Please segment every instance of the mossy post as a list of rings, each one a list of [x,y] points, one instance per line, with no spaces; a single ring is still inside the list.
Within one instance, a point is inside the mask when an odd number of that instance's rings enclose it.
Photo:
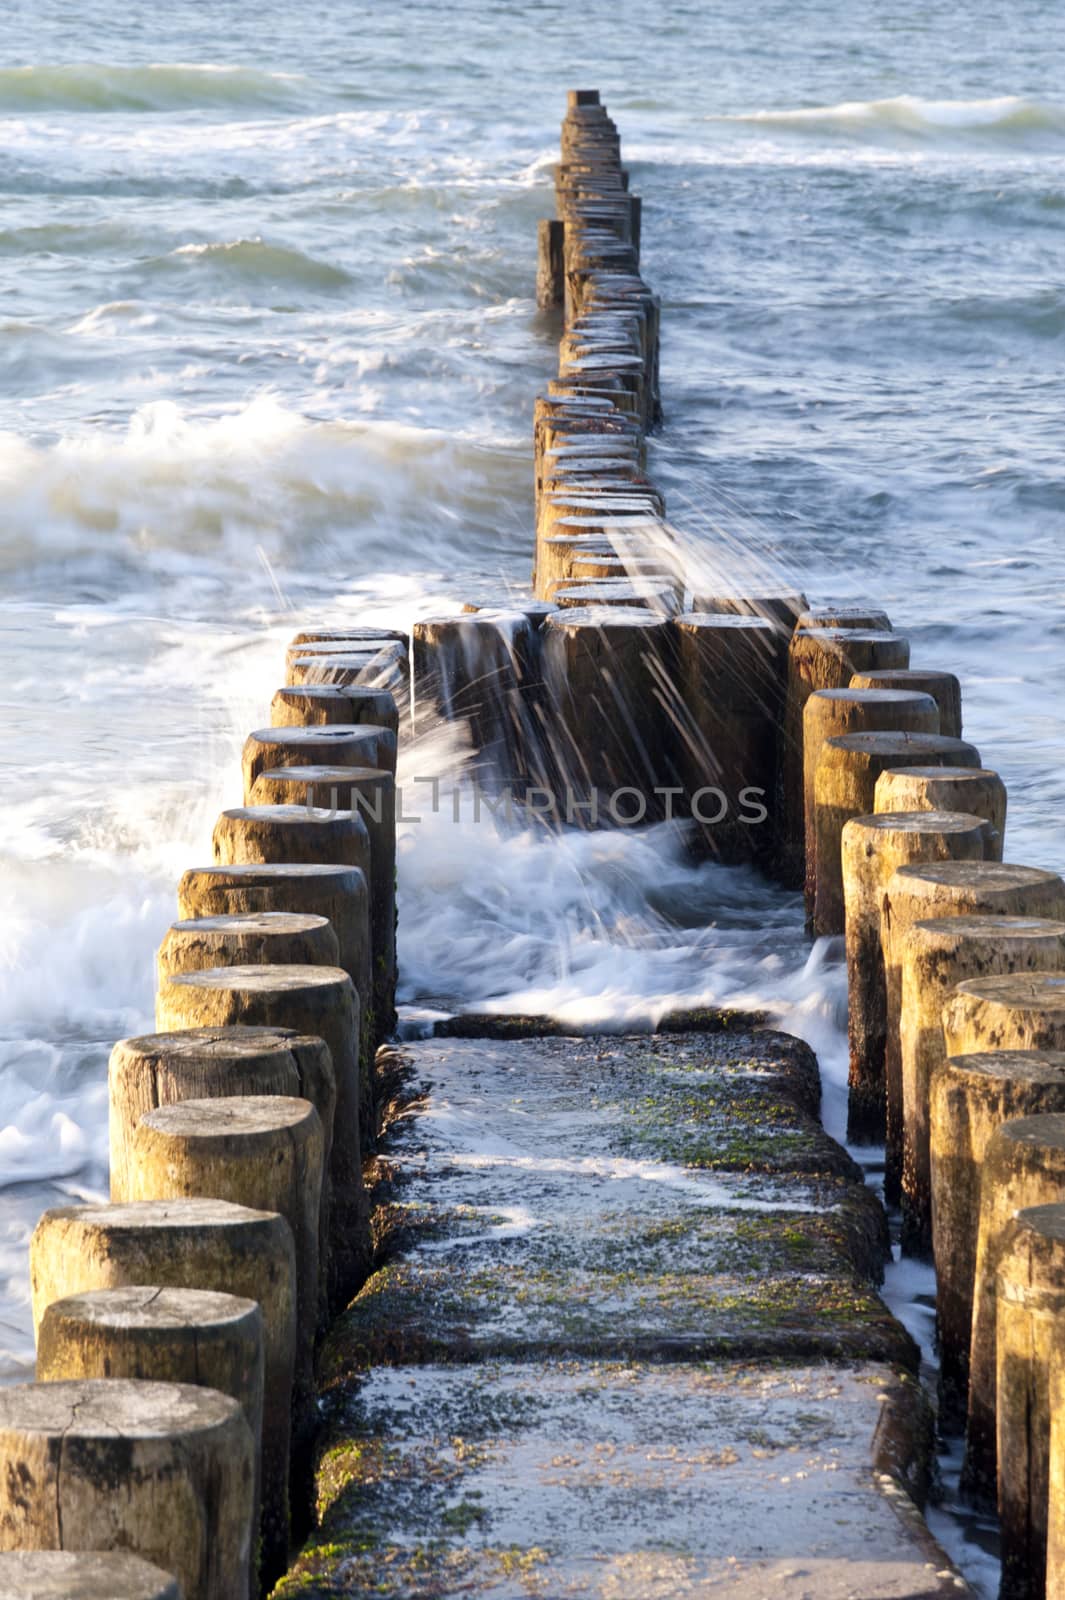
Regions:
[[[93,1379],[12,1386],[0,1391],[0,1454],[6,1466],[0,1477],[0,1549],[126,1550],[176,1576],[185,1600],[234,1600],[249,1593],[254,1481],[254,1450],[251,1434],[238,1401],[217,1391],[180,1384]]]
[[[961,1480],[962,1491],[975,1503],[990,1506],[995,1504],[997,1473],[996,1411],[997,1373],[997,1276],[1008,1225],[1017,1211],[1030,1207],[1057,1204],[1065,1190],[1065,1115],[1041,1115],[1006,1122],[996,1129],[987,1145],[980,1185],[980,1210],[976,1253],[965,1448]]]
[[[323,1176],[323,1128],[312,1105],[307,1100],[272,1096],[190,1100],[145,1113],[134,1134],[130,1201],[211,1197],[283,1216],[291,1229],[295,1248],[297,1317],[293,1402],[293,1482],[301,1486],[306,1481],[317,1411],[314,1377],[314,1353],[327,1302],[326,1285],[321,1281],[319,1240]]]
[[[1007,802],[1006,788],[998,774],[985,768],[921,767],[892,767],[877,778],[873,811],[954,810],[966,812],[982,817],[988,824],[987,860],[1002,861]]]
[[[296,806],[327,811],[354,813],[367,828],[370,842],[370,892],[374,1041],[376,1045],[392,1035],[396,1024],[395,995],[397,976],[396,951],[396,782],[392,774],[382,769],[350,769],[326,767],[303,767],[267,770],[259,775],[252,793],[253,806]]]
[[[331,1304],[351,1294],[365,1280],[372,1260],[367,1196],[362,1179],[360,1133],[360,1089],[354,992],[345,972],[337,968],[273,966],[213,969],[171,977],[160,989],[157,998],[157,1021],[159,1028],[198,1028],[252,1023],[261,1026],[289,1026],[322,1038],[330,1049],[336,1083],[336,1104],[329,1167],[331,1182],[330,1241]]]
[[[157,973],[160,982],[175,973],[226,965],[265,965],[269,964],[338,965],[339,945],[327,918],[305,913],[265,912],[195,919],[172,924],[162,942],[157,955]]]
[[[182,1600],[179,1583],[171,1574],[127,1551],[77,1551],[33,1550],[0,1552],[0,1600]]]
[[[981,1176],[988,1144],[997,1127],[1016,1118],[1065,1113],[1065,1052],[1004,1050],[948,1057],[933,1067],[929,1100],[933,1248],[937,1266],[936,1314],[939,1361],[939,1423],[942,1431],[955,1434],[963,1429],[967,1398]]]
[[[962,915],[915,922],[897,942],[900,981],[899,1042],[903,1105],[902,1203],[902,1248],[905,1253],[928,1257],[932,1252],[930,1141],[930,1085],[932,1072],[946,1057],[942,1018],[944,1004],[956,984],[987,975],[1051,971],[1065,964],[1065,921],[1005,915]]]
[[[801,616],[789,644],[784,718],[781,726],[778,764],[781,776],[784,848],[780,864],[781,875],[788,886],[801,887],[805,880],[804,855],[805,848],[803,727],[805,706],[809,696],[820,690],[845,688],[857,671],[883,667],[905,667],[909,665],[909,642],[881,627],[838,627],[805,623]]]
[[[817,874],[826,867],[817,857],[815,776],[826,740],[856,733],[888,732],[939,735],[939,709],[930,695],[882,689],[837,688],[817,690],[807,698],[803,711],[802,739],[803,749],[803,795],[806,916],[812,927],[814,921]],[[823,931],[842,932],[842,922],[838,928]]]
[[[38,1382],[111,1378],[194,1385],[227,1394],[239,1402],[252,1437],[255,1455],[254,1532],[250,1580],[250,1600],[258,1597],[258,1545],[261,1510],[261,1469],[264,1387],[263,1317],[259,1304],[252,1300],[211,1290],[133,1286],[90,1291],[54,1302],[45,1309],[38,1332],[36,1375]]]
[[[275,1581],[287,1562],[289,1535],[289,1470],[296,1327],[296,1265],[292,1232],[282,1217],[211,1198],[113,1205],[81,1205],[47,1210],[40,1219],[30,1242],[30,1281],[36,1338],[47,1309],[54,1302],[92,1290],[119,1287],[197,1288],[224,1292],[258,1302],[263,1313],[264,1399],[262,1446],[262,1550],[260,1573],[265,1583]],[[249,1508],[254,1470],[249,1469]],[[239,1588],[229,1590],[229,1596],[246,1592]]]
[[[884,961],[887,1014],[885,1068],[887,1120],[885,1196],[893,1204],[901,1199],[903,1132],[902,1068],[899,1045],[901,1008],[901,962],[908,930],[918,921],[956,915],[1007,915],[1065,920],[1065,884],[1058,874],[1042,869],[988,861],[915,864],[901,866],[888,882],[881,901],[881,941]],[[964,1054],[971,1047],[956,1045],[946,1038],[946,1054]]]
[[[996,1281],[996,1385],[998,1496],[1002,1566],[1000,1600],[1043,1600],[1046,1594],[1048,1521],[1050,1486],[1050,1369],[1065,1352],[1065,1205],[1057,1203],[1019,1211],[1003,1230]]]
[[[843,827],[841,838],[841,866],[843,879],[848,993],[849,1090],[848,1097],[848,1139],[856,1143],[881,1143],[886,1134],[886,1094],[885,1065],[887,1030],[887,1004],[880,930],[880,909],[883,889],[899,866],[934,860],[982,860],[985,841],[980,819],[959,813],[936,812],[892,813],[852,818]]]
[[[807,863],[812,890],[812,909],[808,928],[815,936],[835,935],[845,931],[845,908],[842,851],[842,830],[851,818],[872,815],[876,782],[881,772],[901,758],[918,754],[923,761],[980,765],[978,751],[963,742],[932,734],[883,731],[833,736],[822,744],[814,780],[812,850]]]

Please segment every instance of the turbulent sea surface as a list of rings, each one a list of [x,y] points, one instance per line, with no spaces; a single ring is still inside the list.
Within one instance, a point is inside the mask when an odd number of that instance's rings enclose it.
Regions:
[[[1059,867],[1065,715],[1065,384],[1065,119],[1050,0],[930,7],[912,0],[655,6],[539,4],[272,4],[9,4],[0,52],[0,643],[5,812],[0,861],[0,1365],[11,1376],[30,1360],[24,1241],[42,1205],[106,1183],[105,1061],[113,1039],[151,1025],[154,947],[173,914],[176,875],[207,857],[213,815],[239,798],[239,744],[265,716],[295,618],[403,620],[524,583],[531,545],[531,398],[555,366],[555,329],[532,302],[536,219],[551,208],[550,175],[567,85],[597,84],[619,122],[634,188],[644,195],[645,272],[664,298],[666,425],[651,466],[698,558],[799,580],[813,599],[864,599],[886,606],[922,661],[963,675],[967,734],[1010,785],[1009,859]],[[453,823],[448,814],[407,829],[401,853],[401,957],[408,1005],[490,1004],[614,1022],[699,998],[761,1000],[818,1046],[829,1079],[828,1122],[839,1128],[842,988],[837,951],[803,945],[794,901],[735,871],[688,866],[666,835],[536,837]],[[453,761],[443,746],[410,757],[441,771]]]

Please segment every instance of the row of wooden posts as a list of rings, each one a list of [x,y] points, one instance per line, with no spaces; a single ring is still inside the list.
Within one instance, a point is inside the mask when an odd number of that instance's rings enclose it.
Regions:
[[[1005,1598],[1022,1600],[1065,1594],[1065,883],[1055,870],[1003,863],[1006,787],[962,735],[961,689],[953,673],[911,667],[909,643],[877,608],[827,607],[811,612],[802,593],[753,587],[698,594],[688,582],[659,491],[646,475],[646,431],[659,419],[659,303],[639,275],[641,212],[622,165],[617,130],[593,91],[571,94],[556,179],[558,219],[540,225],[540,304],[563,309],[560,375],[536,406],[537,531],[535,592],[554,607],[543,626],[566,636],[568,675],[556,680],[556,709],[598,782],[674,783],[704,847],[726,862],[752,858],[784,883],[803,888],[810,932],[845,936],[849,986],[850,1138],[886,1146],[886,1196],[902,1206],[903,1250],[936,1261],[942,1429],[966,1432],[964,1489],[976,1502],[999,1504]],[[765,819],[738,824],[732,814],[707,824],[694,799],[708,785],[732,795],[761,790]],[[616,767],[602,761],[602,726],[621,728]]]
[[[628,188],[616,130],[593,90],[571,95],[556,178],[559,218],[541,229],[539,299],[564,311],[559,377],[536,405],[536,600],[415,625],[412,657],[418,695],[463,722],[530,811],[586,823],[631,820],[635,795],[646,817],[686,814],[701,848],[727,861],[750,860],[804,892],[811,931],[847,936],[853,1138],[887,1141],[887,1194],[902,1201],[906,1249],[936,1257],[944,1426],[966,1421],[966,1485],[975,1497],[999,1494],[1008,1597],[1065,1592],[1065,1366],[1065,1190],[1065,885],[1055,872],[1002,864],[1006,791],[961,734],[960,688],[952,674],[911,669],[908,645],[879,610],[809,608],[804,594],[735,585],[693,593],[658,490],[647,476],[646,434],[659,422],[659,304],[640,276],[641,205]],[[360,1286],[373,1260],[362,1165],[379,1136],[395,981],[396,700],[408,692],[407,639],[388,630],[342,629],[297,634],[266,727],[244,747],[244,805],[218,819],[211,865],[187,871],[179,887],[180,918],[159,950],[158,1034],[118,1044],[110,1062],[111,1203],[47,1211],[30,1246],[39,1382],[0,1391],[0,1548],[21,1551],[25,1594],[78,1596],[64,1550],[112,1550],[113,1596],[228,1600],[270,1585],[312,1513],[305,1494],[315,1419],[313,1355],[325,1318]]]
[[[178,886],[179,916],[159,948],[155,1034],[118,1042],[109,1064],[110,1202],[46,1210],[30,1243],[37,1382],[0,1390],[0,1592],[29,1600],[257,1600],[287,1567],[291,1543],[310,1526],[316,1420],[315,1352],[328,1318],[356,1292],[371,1270],[373,1247],[362,1165],[375,1149],[386,1101],[395,990],[395,777],[399,700],[407,697],[408,638],[378,629],[299,632],[291,644],[269,726],[249,735],[243,751],[244,805],[221,813],[213,832],[211,864],[188,870]]]

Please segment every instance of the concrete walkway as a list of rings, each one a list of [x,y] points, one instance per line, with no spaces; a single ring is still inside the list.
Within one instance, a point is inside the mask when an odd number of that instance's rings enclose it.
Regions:
[[[911,1376],[917,1352],[874,1291],[886,1250],[883,1213],[847,1155],[819,1127],[817,1064],[804,1044],[781,1035],[739,1028],[712,1034],[587,1039],[437,1040],[409,1046],[408,1104],[391,1126],[375,1195],[383,1265],[331,1333],[321,1368],[328,1423],[317,1483],[322,1527],[278,1592],[279,1596],[522,1597],[658,1600],[687,1595],[878,1600],[965,1593],[900,1485],[921,1496],[931,1455],[926,1412]]]

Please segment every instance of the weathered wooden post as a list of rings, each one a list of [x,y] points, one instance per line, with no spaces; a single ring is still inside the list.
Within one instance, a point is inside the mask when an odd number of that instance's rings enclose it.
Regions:
[[[1010,976],[997,975],[961,982],[943,1006],[943,1024],[949,1055],[1000,1049],[1065,1049],[1065,961],[1057,971],[1040,971]]]
[[[928,694],[936,701],[940,714],[939,732],[948,737],[962,738],[961,684],[954,674],[939,670],[911,669],[890,669],[857,673],[851,680],[851,688],[910,691]]]
[[[992,862],[957,862],[903,865],[887,883],[881,904],[881,938],[884,961],[887,1014],[885,1073],[887,1092],[887,1131],[885,1193],[890,1202],[898,1202],[901,1196],[903,1113],[900,1047],[901,965],[908,930],[916,922],[945,916],[968,915],[1007,915],[1065,920],[1065,885],[1058,874],[1039,869]],[[964,1054],[968,1048],[946,1038],[946,1054]]]
[[[321,1121],[307,1100],[273,1096],[191,1100],[147,1111],[134,1132],[129,1200],[142,1201],[208,1197],[283,1216],[291,1229],[295,1248],[297,1317],[295,1347],[292,1444],[295,1479],[302,1492],[318,1413],[314,1379],[314,1352],[328,1297],[320,1276],[320,1220],[323,1185],[323,1138]]]
[[[1020,1210],[1003,1230],[996,1281],[996,1386],[998,1495],[1002,1564],[1001,1600],[1043,1600],[1047,1593],[1047,1552],[1050,1481],[1050,1368],[1065,1350],[1065,1206],[1059,1203]]]
[[[769,619],[736,613],[689,613],[675,618],[673,625],[678,662],[676,680],[679,697],[673,713],[681,779],[689,808],[711,853],[726,861],[772,857],[775,839],[776,733],[783,700],[783,655],[778,631]],[[709,812],[718,819],[710,822],[697,797],[712,792],[716,798]]]
[[[385,728],[398,737],[399,713],[395,697],[388,691],[353,685],[328,684],[287,686],[276,690],[271,703],[271,724],[277,726],[301,726],[331,724],[359,725],[366,724]]]
[[[562,308],[564,296],[564,220],[544,219],[538,223],[538,262],[536,286],[536,302],[539,309],[552,310]]]
[[[291,1412],[296,1330],[296,1268],[292,1232],[281,1216],[211,1199],[187,1199],[119,1205],[82,1205],[47,1210],[39,1220],[30,1243],[30,1275],[35,1336],[49,1305],[72,1295],[103,1288],[147,1286],[216,1290],[259,1302],[263,1317],[264,1389],[262,1474],[263,1538],[261,1573],[265,1582],[273,1582],[287,1562]],[[253,1467],[248,1464],[249,1517],[253,1485]],[[242,1587],[230,1587],[227,1598],[246,1592]]]
[[[986,859],[1002,861],[1007,802],[1006,788],[998,774],[986,768],[920,767],[896,767],[883,772],[877,780],[874,803],[875,812],[926,810],[957,810],[980,816],[988,822],[989,830]]]
[[[928,811],[920,813],[887,813],[853,818],[845,823],[841,837],[841,865],[844,891],[848,1002],[849,1081],[848,1106],[848,1138],[855,1143],[880,1143],[886,1134],[886,1083],[887,1003],[880,929],[882,892],[896,869],[902,865],[935,860],[983,860],[985,841],[981,820],[962,813]]]
[[[939,1419],[941,1431],[958,1432],[965,1421],[981,1177],[987,1147],[996,1128],[1013,1119],[1065,1112],[1065,1052],[1004,1050],[948,1057],[933,1067],[929,1101],[933,1246],[937,1267],[936,1315],[939,1362]]]
[[[902,1200],[902,1248],[907,1254],[928,1255],[932,1250],[929,1104],[931,1073],[946,1055],[942,1023],[943,1006],[956,985],[974,977],[1049,971],[1065,966],[1065,921],[1005,915],[958,915],[915,922],[896,942],[900,980],[899,1040],[903,1106]]]
[[[279,912],[264,912],[196,919],[172,924],[161,944],[157,956],[157,970],[161,981],[173,973],[223,965],[265,965],[269,964],[338,965],[339,945],[328,919],[316,915]]]
[[[961,1481],[963,1492],[979,1504],[995,1504],[997,1471],[996,1402],[998,1360],[996,1286],[1008,1225],[1015,1214],[1024,1208],[1057,1204],[1065,1190],[1065,1115],[1042,1115],[1006,1122],[995,1130],[987,1146],[980,1186],[980,1211],[976,1254],[965,1452]]]
[[[185,1385],[109,1379],[17,1385],[0,1390],[0,1454],[6,1469],[0,1476],[0,1545],[5,1549],[127,1550],[176,1575],[186,1600],[239,1600],[249,1592],[254,1480],[253,1440],[238,1401],[217,1391]]]
[[[841,844],[844,825],[854,817],[872,815],[876,784],[879,774],[901,758],[936,762],[979,765],[979,753],[970,745],[938,735],[900,732],[873,732],[834,736],[823,743],[813,783],[813,823],[811,851],[807,866],[812,888],[812,914],[809,927],[816,937],[844,932],[845,918]]]
[[[301,864],[338,865],[359,870],[365,880],[367,895],[365,918],[358,943],[356,971],[351,974],[360,1005],[359,1030],[363,1080],[369,1086],[372,1081],[372,1058],[379,1031],[374,1012],[373,974],[375,953],[372,938],[374,915],[371,886],[373,882],[371,835],[362,816],[349,812],[330,812],[293,804],[252,804],[222,812],[215,823],[212,838],[213,859],[220,865],[288,865]]]
[[[261,771],[278,767],[314,764],[384,769],[396,772],[396,737],[391,730],[367,724],[353,725],[316,724],[312,725],[260,729],[250,734],[245,742],[242,760],[244,783],[244,803],[248,805],[255,781]]]
[[[320,767],[296,767],[267,770],[258,776],[252,795],[253,805],[294,805],[313,810],[354,813],[368,829],[370,844],[370,905],[374,1008],[377,1044],[391,1035],[395,1026],[396,952],[397,913],[396,908],[396,784],[393,775],[385,770]]]
[[[673,644],[669,622],[639,608],[599,607],[555,612],[544,625],[544,672],[556,720],[557,753],[566,778],[566,812],[579,792],[581,806],[594,805],[619,824],[642,820],[659,812],[655,789],[670,784],[675,774],[661,700],[672,677]],[[587,738],[587,729],[595,728],[595,738]]]
[[[878,689],[839,688],[814,691],[807,699],[803,711],[802,735],[803,753],[803,789],[806,916],[810,926],[814,926],[816,889],[818,872],[815,776],[827,740],[860,733],[911,733],[939,736],[939,709],[930,695]],[[823,931],[841,932],[841,927]]]
[[[372,1258],[368,1201],[362,1178],[360,1132],[360,1088],[354,992],[346,974],[339,968],[270,966],[209,969],[171,976],[160,988],[157,998],[157,1026],[170,1029],[249,1024],[266,1027],[288,1026],[322,1038],[329,1047],[336,1083],[336,1101],[330,1161],[332,1238],[330,1254],[334,1301],[354,1292],[368,1274]]]
[[[255,1600],[259,1591],[257,1546],[260,1535],[264,1365],[263,1320],[259,1304],[252,1300],[212,1290],[136,1286],[95,1290],[58,1300],[46,1307],[38,1332],[36,1375],[41,1382],[92,1379],[135,1379],[200,1386],[230,1396],[239,1402],[252,1436],[255,1455],[255,1485],[250,1597]],[[0,1576],[0,1600],[5,1588]]]

